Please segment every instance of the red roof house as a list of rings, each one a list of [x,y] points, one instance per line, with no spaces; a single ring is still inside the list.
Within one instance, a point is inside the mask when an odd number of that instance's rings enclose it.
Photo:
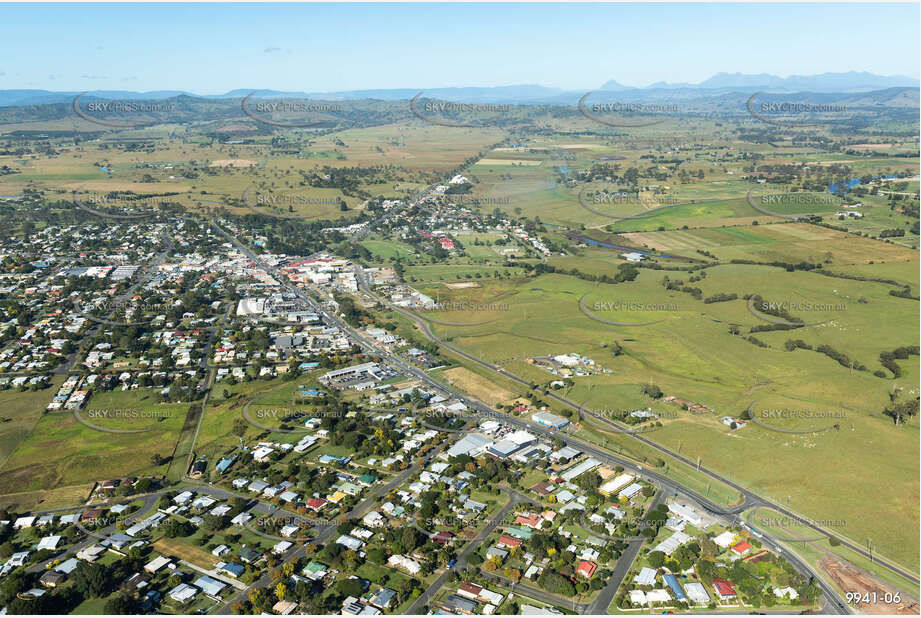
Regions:
[[[751,544],[745,541],[741,541],[735,545],[730,548],[735,553],[739,555],[743,555],[747,552],[752,548]]]
[[[534,513],[527,515],[518,515],[515,521],[515,524],[523,525],[535,529],[539,529],[543,519],[541,515],[536,513]]]
[[[319,511],[321,509],[325,506],[327,502],[325,499],[317,498],[311,498],[306,501],[306,507],[315,511]]]
[[[714,578],[713,583],[714,589],[721,600],[727,600],[735,597],[736,595],[733,582],[730,581],[723,578]]]
[[[587,578],[591,578],[597,569],[597,564],[591,561],[586,561],[584,560],[579,563],[577,570],[577,573]]]
[[[497,545],[499,546],[511,548],[512,547],[519,547],[522,541],[521,540],[508,535],[502,535],[498,540]]]

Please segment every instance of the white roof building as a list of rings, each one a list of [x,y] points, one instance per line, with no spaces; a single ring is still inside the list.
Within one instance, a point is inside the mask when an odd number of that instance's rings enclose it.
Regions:
[[[647,567],[643,567],[640,571],[634,578],[634,583],[638,585],[652,585],[655,583],[657,570]]]
[[[723,532],[717,536],[713,538],[714,543],[720,547],[725,549],[732,545],[735,538],[735,534],[728,530]]]
[[[698,605],[708,604],[710,601],[710,597],[702,583],[696,582],[685,583],[683,587],[687,597],[691,603]]]
[[[646,595],[644,591],[640,590],[631,590],[629,594],[630,594],[630,600],[631,604],[643,605],[647,605]]]

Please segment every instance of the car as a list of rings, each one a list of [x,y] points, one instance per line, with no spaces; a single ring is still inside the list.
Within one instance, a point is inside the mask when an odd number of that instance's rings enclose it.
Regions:
[[[456,565],[457,561],[457,560],[452,558],[447,564],[447,568],[450,569]]]
[[[398,407],[398,412],[407,412],[408,410],[407,408],[403,407],[399,408]]]

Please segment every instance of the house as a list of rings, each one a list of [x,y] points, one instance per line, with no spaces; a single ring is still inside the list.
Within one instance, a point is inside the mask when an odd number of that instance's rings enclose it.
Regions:
[[[640,590],[631,590],[629,594],[630,596],[630,603],[634,605],[647,605],[646,595],[644,591]]]
[[[476,600],[479,596],[483,588],[477,584],[470,582],[464,582],[457,590],[457,594],[469,599]]]
[[[477,606],[476,602],[462,597],[456,594],[452,594],[445,599],[442,603],[441,606],[443,610],[452,614],[459,614],[474,615]]]
[[[198,594],[199,590],[193,586],[182,583],[168,591],[168,596],[180,604],[184,604],[190,601]]]
[[[323,508],[327,504],[327,500],[320,498],[309,498],[306,502],[305,507],[317,512]]]
[[[238,555],[243,562],[250,564],[256,562],[262,558],[262,553],[254,548],[249,547],[245,547],[240,550]]]
[[[398,554],[393,554],[388,560],[388,565],[395,568],[401,568],[413,575],[417,574],[421,570],[421,565],[417,562],[408,557]]]
[[[788,598],[791,600],[796,600],[798,597],[798,592],[793,588],[788,586],[784,588],[774,588],[773,591],[774,595],[778,598]]]
[[[226,563],[220,562],[215,567],[216,571],[225,573],[230,576],[236,578],[240,577],[245,571],[244,565],[237,563]]]
[[[736,597],[736,593],[732,582],[723,578],[714,578],[713,582],[713,586],[718,596],[721,601],[727,601]]]
[[[348,549],[352,550],[357,551],[364,545],[364,542],[356,538],[349,535],[341,535],[337,538],[336,543],[342,545]]]
[[[598,492],[604,496],[609,496],[618,492],[632,483],[635,477],[629,474],[621,474],[616,477],[607,481],[599,487]]]
[[[525,526],[534,529],[540,529],[543,518],[539,513],[531,513],[530,514],[517,516],[514,523],[517,525]]]
[[[686,600],[686,596],[679,583],[677,577],[673,574],[670,573],[663,575],[663,580],[673,593],[674,597],[677,601],[682,601]]]
[[[144,566],[144,570],[152,574],[156,573],[166,566],[171,562],[170,558],[163,556],[159,556]]]
[[[594,562],[586,560],[580,561],[577,569],[577,573],[588,579],[592,577],[597,569],[598,565]]]
[[[46,571],[39,579],[40,584],[45,587],[52,588],[56,587],[62,583],[67,578],[64,574],[53,571]]]
[[[13,527],[16,530],[32,527],[35,521],[36,521],[36,517],[32,516],[30,517],[20,517],[15,520]]]
[[[372,605],[381,609],[389,609],[393,603],[396,596],[396,591],[388,588],[383,588],[371,596],[368,602]]]
[[[327,573],[326,568],[328,568],[324,564],[311,560],[304,568],[302,572],[304,576],[313,581],[318,581],[323,579]]]
[[[297,603],[291,601],[281,600],[273,605],[272,609],[276,614],[281,615],[290,615],[295,611],[297,607]]]
[[[752,548],[751,544],[745,541],[741,541],[731,547],[731,551],[737,555],[742,556],[749,552]]]
[[[727,530],[723,532],[717,536],[713,538],[713,542],[718,546],[724,549],[730,547],[733,543],[735,536],[732,532]]]
[[[61,535],[51,535],[42,538],[36,547],[36,550],[55,550],[61,538]]]
[[[227,545],[221,544],[214,548],[211,553],[215,556],[220,557],[227,553],[229,553],[230,549]]]
[[[379,512],[373,510],[368,512],[362,520],[363,524],[372,527],[381,527],[385,525],[387,521]]]
[[[705,605],[710,603],[710,597],[705,588],[704,585],[698,582],[685,583],[684,589],[690,603],[694,605]]]
[[[218,597],[223,589],[228,585],[221,582],[206,575],[203,575],[194,581],[193,584],[198,587],[206,594],[213,597]]]
[[[671,600],[671,596],[667,589],[654,589],[646,592],[646,599],[649,604],[656,603],[666,603]]]
[[[633,581],[637,585],[645,585],[650,586],[654,585],[656,577],[656,570],[648,567],[642,567],[639,573],[635,576]]]
[[[521,540],[508,535],[503,534],[499,538],[496,545],[501,548],[516,548],[520,546],[522,542]]]
[[[138,592],[149,585],[149,578],[148,578],[139,572],[136,572],[123,582],[122,587],[131,592]]]

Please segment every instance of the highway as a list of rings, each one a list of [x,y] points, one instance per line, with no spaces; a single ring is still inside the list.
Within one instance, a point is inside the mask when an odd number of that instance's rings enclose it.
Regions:
[[[737,491],[744,498],[741,503],[731,508],[725,508],[713,503],[703,496],[669,481],[670,485],[715,513],[729,517],[738,525],[745,524],[739,514],[752,508],[763,507],[771,508],[824,536],[831,536],[824,529],[792,511],[761,496],[723,476],[645,437],[641,434],[619,425],[587,409],[582,405],[548,391],[546,396],[587,415],[614,431],[625,434],[662,453],[676,459]],[[370,294],[390,309],[414,321],[425,336],[438,345],[466,359],[530,389],[530,383],[496,365],[482,360],[438,338],[432,331],[430,325],[419,315],[395,306],[375,294],[370,289],[364,277],[360,277],[359,281],[363,291]],[[917,576],[874,554],[875,562],[917,584],[920,580]],[[843,538],[838,537],[842,545],[867,558],[872,558],[865,549]],[[507,417],[532,431],[542,429],[538,424]],[[508,416],[487,408],[489,415]],[[586,444],[569,437],[565,439],[577,444]],[[665,478],[653,472],[646,472],[660,479]],[[633,468],[636,464],[622,459]],[[562,439],[562,434],[551,432]],[[594,451],[599,452],[596,447],[590,446]],[[660,480],[667,487],[666,481]]]
[[[762,497],[715,472],[693,462],[673,451],[591,412],[576,403],[550,392],[547,396],[576,410],[582,410],[613,430],[627,434],[654,449],[698,469],[702,473],[736,490],[744,498],[741,503],[732,507],[724,507],[713,502],[706,497],[653,470],[638,466],[635,462],[615,455],[592,444],[526,420],[511,416],[493,409],[480,401],[436,380],[424,371],[408,363],[387,350],[379,347],[290,281],[279,269],[263,262],[255,253],[212,220],[212,226],[241,252],[271,275],[286,289],[324,319],[325,323],[339,328],[368,355],[378,357],[387,364],[406,375],[411,376],[438,392],[461,401],[476,414],[499,419],[505,423],[525,429],[533,433],[559,439],[568,444],[609,464],[622,466],[626,469],[636,470],[638,476],[658,485],[674,496],[690,499],[716,515],[726,518],[731,524],[741,526],[746,524],[739,514],[749,509],[761,506],[771,508],[826,536],[821,528],[791,511]],[[530,389],[528,382],[496,365],[484,361],[438,338],[424,319],[413,313],[395,306],[373,293],[362,271],[358,266],[356,275],[360,289],[392,310],[411,319],[426,337],[441,347]],[[782,554],[801,571],[812,575],[828,599],[827,610],[832,613],[849,614],[851,610],[830,586],[805,563],[765,535],[761,540],[769,547]],[[874,560],[913,582],[918,582],[918,578],[875,555]],[[861,548],[841,538],[841,544],[863,555],[869,555]]]

